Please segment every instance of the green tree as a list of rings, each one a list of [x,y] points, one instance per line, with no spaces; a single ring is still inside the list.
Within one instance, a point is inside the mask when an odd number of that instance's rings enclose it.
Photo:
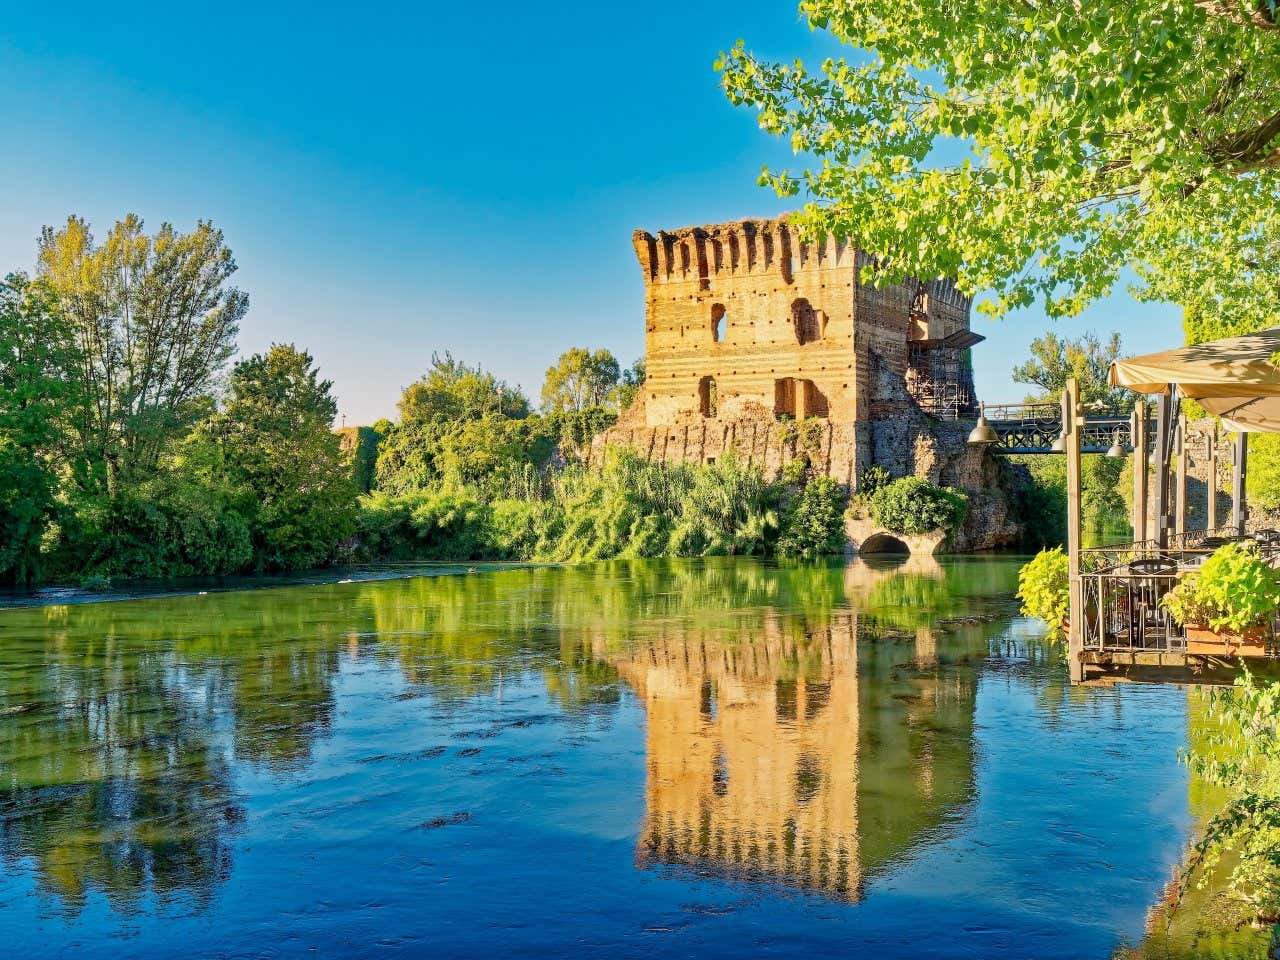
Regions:
[[[574,347],[561,354],[556,364],[547,369],[541,396],[543,412],[581,411],[604,405],[618,385],[621,375],[618,362],[609,350],[602,349],[592,352],[580,347]]]
[[[1186,305],[1197,318],[1276,318],[1280,260],[1274,254],[1280,235],[1280,33],[1274,0],[1139,0],[1127,3],[1040,4],[1010,0],[962,0],[945,4],[920,0],[803,0],[802,16],[851,49],[851,57],[827,59],[818,69],[758,59],[739,44],[719,61],[728,98],[757,110],[763,130],[788,137],[794,150],[818,162],[801,173],[766,169],[761,180],[785,196],[808,195],[799,223],[808,234],[854,237],[878,259],[867,269],[888,277],[953,275],[966,292],[994,291],[982,307],[997,315],[1041,300],[1052,315],[1072,315],[1113,288],[1127,266],[1135,265],[1143,281],[1137,293]]]
[[[517,418],[528,416],[530,402],[518,387],[513,387],[477,366],[468,366],[447,352],[442,356],[433,353],[431,367],[423,377],[405,389],[398,405],[401,424],[448,421],[452,422],[477,419],[489,414]]]
[[[529,402],[523,392],[479,368],[454,359],[451,354],[433,354],[431,367],[423,377],[405,389],[399,402],[400,420],[386,431],[378,452],[376,487],[393,495],[422,490],[444,483],[464,482],[486,463],[490,463],[519,446],[518,438],[508,436],[509,421],[522,421],[529,416]],[[479,444],[475,457],[468,456],[467,444]]]
[[[1069,378],[1074,377],[1079,381],[1081,400],[1088,405],[1098,405],[1111,409],[1128,411],[1133,408],[1134,396],[1129,390],[1109,386],[1108,377],[1111,364],[1121,356],[1122,345],[1119,333],[1113,332],[1105,342],[1092,332],[1075,339],[1062,338],[1051,332],[1032,340],[1030,359],[1014,368],[1012,375],[1014,381],[1038,388],[1038,393],[1027,398],[1029,402],[1058,401]]]
[[[69,373],[76,361],[71,329],[58,311],[48,286],[14,273],[0,283],[0,581],[29,583],[38,575],[41,543],[55,514],[57,487],[57,449],[61,431],[76,408]]]
[[[237,509],[248,519],[256,563],[260,568],[285,569],[312,566],[328,561],[337,546],[353,529],[356,492],[348,456],[342,452],[340,437],[331,429],[337,410],[330,381],[320,379],[310,354],[291,345],[274,344],[268,351],[238,362],[231,373],[226,404],[204,430],[215,452],[212,473],[224,472],[236,492]]]
[[[114,225],[101,245],[95,241],[85,220],[71,216],[61,229],[43,228],[39,246],[39,269],[74,331],[78,358],[74,380],[85,399],[71,425],[94,470],[85,486],[90,490],[102,483],[114,495],[122,477],[131,480],[153,471],[166,451],[211,410],[215,381],[233,354],[238,325],[248,308],[248,296],[227,283],[237,267],[219,229],[202,220],[191,233],[180,233],[167,223],[153,236],[146,235],[141,219],[131,215]]]
[[[621,378],[615,391],[616,404],[619,412],[627,410],[634,401],[645,381],[647,372],[645,358],[639,358],[630,367],[622,371]]]

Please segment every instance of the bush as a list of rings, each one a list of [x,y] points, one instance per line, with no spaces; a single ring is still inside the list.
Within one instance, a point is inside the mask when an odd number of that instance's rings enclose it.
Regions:
[[[846,498],[840,485],[830,477],[822,476],[811,481],[791,500],[782,523],[782,534],[777,545],[778,556],[807,558],[842,553],[845,546],[843,515]]]
[[[876,522],[892,532],[910,535],[925,534],[939,530],[950,532],[962,523],[967,513],[967,497],[956,489],[936,487],[921,478],[904,476],[881,487],[870,499],[872,515]]]
[[[491,526],[488,538],[493,559],[517,560],[530,559],[545,552],[548,543],[562,535],[564,524],[563,510],[554,501],[538,501],[515,499],[504,499],[492,503]]]
[[[345,559],[359,561],[469,560],[489,558],[494,555],[491,535],[492,511],[489,506],[465,494],[424,492],[394,497],[376,493],[360,499],[355,533]]]
[[[1277,573],[1262,560],[1255,549],[1236,543],[1228,543],[1217,549],[1198,571],[1185,577],[1162,601],[1176,621],[1184,625],[1188,623],[1205,624],[1212,630],[1241,633],[1269,622],[1280,608],[1280,584]]]
[[[858,495],[865,498],[870,499],[880,490],[892,482],[892,477],[888,470],[882,466],[872,465],[860,473],[858,483]]]
[[[603,467],[596,468],[578,467],[565,472],[556,482],[553,497],[564,506],[563,529],[540,550],[539,560],[590,560],[621,557],[694,556],[737,554],[768,554],[776,540],[781,487],[767,482],[759,470],[740,464],[731,455],[709,466],[650,463],[631,451],[612,451]]]
[[[1048,625],[1052,636],[1061,634],[1067,617],[1069,605],[1069,568],[1068,559],[1061,547],[1041,551],[1036,557],[1021,568],[1018,579],[1018,597],[1021,602],[1023,614],[1043,620]]]
[[[122,490],[114,499],[84,498],[77,501],[51,557],[56,573],[84,578],[141,578],[156,579],[236,573],[249,568],[254,558],[249,524],[239,512],[229,507],[223,491],[176,478]]]
[[[779,524],[778,509],[783,487],[765,481],[761,472],[727,457],[712,466],[651,463],[629,451],[615,451],[600,468],[575,465],[551,477],[514,485],[525,494],[489,500],[472,489],[446,492],[415,492],[393,497],[381,493],[361,498],[357,530],[344,558],[353,561],[452,559],[489,559],[575,561],[633,557],[769,554],[776,545]]]
[[[1254,913],[1254,918],[1271,924],[1280,909],[1280,683],[1257,684],[1247,669],[1232,688],[1210,694],[1208,716],[1213,731],[1185,757],[1189,767],[1205,784],[1225,790],[1227,802],[1210,820],[1188,866],[1184,881],[1195,879],[1203,886],[1227,853],[1233,854],[1228,886],[1237,899]]]

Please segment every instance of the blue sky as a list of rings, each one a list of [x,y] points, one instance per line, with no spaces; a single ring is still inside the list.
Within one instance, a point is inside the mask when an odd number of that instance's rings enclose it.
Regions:
[[[253,303],[240,338],[243,352],[288,340],[309,348],[334,386],[348,423],[392,415],[401,388],[425,371],[433,351],[450,351],[538,394],[545,368],[569,345],[610,348],[625,363],[643,353],[643,286],[630,243],[630,232],[782,212],[784,204],[755,183],[762,163],[788,163],[786,147],[758,132],[752,114],[727,104],[711,64],[739,36],[761,54],[783,58],[823,56],[835,47],[799,21],[794,1],[691,3],[660,20],[645,7],[566,1],[544,6],[495,0],[479,8],[461,4],[227,4],[181,3],[14,5],[0,24],[0,183],[0,269],[31,268],[39,228],[77,212],[103,232],[126,211],[187,228],[203,217],[222,227],[241,267],[236,280]],[[1180,343],[1179,311],[1169,305],[1139,305],[1123,292],[1055,329],[1065,334],[1119,329],[1133,353]],[[974,328],[989,339],[973,352],[980,394],[992,403],[1023,396],[1007,374],[1049,322],[1034,311],[994,323],[975,315]]]

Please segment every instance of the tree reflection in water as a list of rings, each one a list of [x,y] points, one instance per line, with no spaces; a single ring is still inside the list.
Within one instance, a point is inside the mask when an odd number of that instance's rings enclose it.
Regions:
[[[644,562],[233,593],[5,612],[0,620],[0,852],[8,870],[32,870],[42,890],[73,912],[98,890],[118,912],[145,910],[147,898],[183,898],[199,910],[228,876],[247,801],[235,788],[240,768],[281,779],[312,765],[316,746],[341,722],[339,685],[344,670],[391,669],[402,679],[399,698],[419,696],[446,712],[498,694],[505,682],[538,677],[562,715],[611,713],[630,689],[647,710],[647,821],[637,849],[641,866],[664,864],[816,888],[856,900],[865,878],[935,835],[973,794],[973,715],[977,675],[990,635],[980,626],[937,622],[1003,602],[1008,572],[975,562],[944,571],[931,562],[900,569],[842,564],[779,566],[729,560]]]

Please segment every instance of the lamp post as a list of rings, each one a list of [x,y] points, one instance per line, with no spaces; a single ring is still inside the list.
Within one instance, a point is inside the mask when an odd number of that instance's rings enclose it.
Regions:
[[[1081,573],[1082,526],[1081,505],[1081,431],[1084,421],[1079,401],[1079,384],[1075,377],[1068,379],[1062,398],[1062,439],[1066,454],[1067,506],[1067,541],[1069,568],[1069,612],[1067,642],[1070,679],[1073,683],[1084,680],[1083,639],[1083,621],[1084,615]]]

